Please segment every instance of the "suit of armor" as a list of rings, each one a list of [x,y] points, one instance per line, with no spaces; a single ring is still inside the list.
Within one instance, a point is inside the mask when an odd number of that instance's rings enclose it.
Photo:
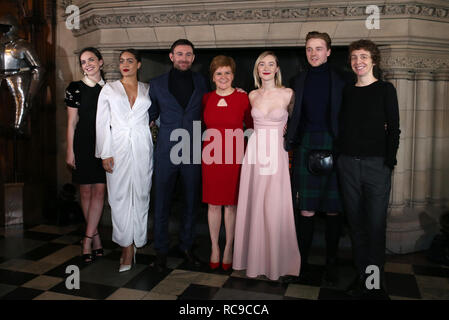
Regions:
[[[44,71],[35,52],[29,43],[23,39],[19,38],[17,33],[18,29],[18,24],[16,19],[10,15],[6,15],[0,18],[0,31],[2,36],[0,40],[0,85],[4,78],[15,101],[15,114],[14,127],[17,131],[21,128],[25,117],[31,105],[31,101],[36,94],[42,81],[42,76]]]

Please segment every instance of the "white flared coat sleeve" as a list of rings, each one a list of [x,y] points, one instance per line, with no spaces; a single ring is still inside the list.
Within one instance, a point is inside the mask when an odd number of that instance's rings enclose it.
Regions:
[[[103,159],[109,158],[113,156],[112,147],[111,119],[111,107],[110,100],[114,95],[110,93],[112,93],[112,89],[109,84],[105,84],[101,91],[99,96],[97,105],[96,124],[96,148],[95,157]]]

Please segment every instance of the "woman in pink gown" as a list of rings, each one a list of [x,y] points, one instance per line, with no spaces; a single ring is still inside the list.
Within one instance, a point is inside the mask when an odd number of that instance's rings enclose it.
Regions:
[[[291,89],[282,87],[281,74],[277,58],[272,52],[264,52],[258,58],[255,63],[253,75],[257,89],[249,93],[249,98],[252,108],[251,112],[254,122],[255,131],[250,137],[241,170],[239,193],[237,208],[233,265],[234,270],[246,270],[246,275],[253,278],[263,274],[272,280],[277,280],[280,276],[289,275],[299,276],[300,257],[296,235],[289,172],[288,154],[283,147],[283,132],[294,103],[294,94]]]

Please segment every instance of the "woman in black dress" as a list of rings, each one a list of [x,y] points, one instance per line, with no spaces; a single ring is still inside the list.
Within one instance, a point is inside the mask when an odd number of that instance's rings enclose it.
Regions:
[[[79,55],[79,61],[85,77],[80,81],[71,82],[66,90],[65,102],[67,106],[68,121],[67,128],[67,147],[66,162],[72,169],[72,182],[80,185],[80,191],[81,205],[87,225],[82,244],[82,257],[85,262],[90,262],[97,256],[103,256],[103,250],[100,237],[97,229],[103,209],[106,178],[101,159],[95,158],[95,139],[96,131],[95,127],[96,119],[97,101],[104,82],[101,71],[103,64],[102,56],[96,48],[89,47],[82,50]]]
[[[384,299],[388,297],[383,284],[383,269],[385,262],[386,232],[386,222],[388,205],[391,187],[391,175],[396,163],[396,156],[399,145],[399,114],[396,90],[391,83],[380,80],[376,73],[380,60],[380,52],[376,45],[370,40],[358,40],[349,45],[349,55],[351,67],[357,78],[357,82],[352,85],[347,85],[343,92],[343,102],[341,111],[339,145],[340,154],[338,160],[338,170],[346,216],[349,224],[352,241],[354,261],[358,272],[358,276],[348,291],[349,295],[360,298],[369,297]],[[374,281],[374,287],[366,288],[367,277],[373,275],[373,268],[378,270],[378,286]]]

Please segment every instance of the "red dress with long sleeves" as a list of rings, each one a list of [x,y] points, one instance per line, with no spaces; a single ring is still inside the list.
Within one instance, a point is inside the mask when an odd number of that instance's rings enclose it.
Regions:
[[[244,139],[243,122],[247,128],[253,128],[253,123],[250,111],[250,104],[247,94],[234,89],[234,92],[227,96],[220,96],[214,91],[207,93],[203,96],[203,120],[207,129],[204,139],[202,157],[202,172],[203,202],[214,205],[237,205],[240,169],[244,154]]]

